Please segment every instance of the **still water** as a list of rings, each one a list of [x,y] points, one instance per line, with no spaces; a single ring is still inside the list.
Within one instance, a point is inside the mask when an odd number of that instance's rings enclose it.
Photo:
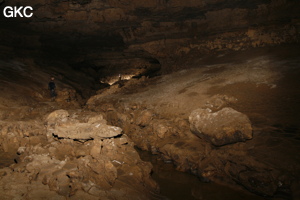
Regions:
[[[212,183],[204,183],[199,180],[196,176],[190,174],[177,171],[172,164],[168,164],[160,160],[158,156],[150,154],[149,152],[143,151],[136,149],[139,153],[142,160],[147,161],[152,163],[153,167],[153,171],[152,178],[159,184],[160,188],[161,194],[171,200],[262,200],[265,198],[258,196],[254,195],[246,191],[238,190],[234,190],[230,188],[220,185]]]

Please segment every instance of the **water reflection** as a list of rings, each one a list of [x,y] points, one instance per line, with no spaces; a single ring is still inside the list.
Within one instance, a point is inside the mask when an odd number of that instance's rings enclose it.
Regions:
[[[212,183],[204,183],[199,180],[196,176],[178,171],[176,171],[172,163],[168,164],[159,159],[158,160],[158,156],[150,154],[149,152],[143,151],[136,149],[139,153],[142,160],[151,162],[153,166],[153,171],[152,178],[160,185],[161,194],[171,200],[242,200],[263,200],[264,198],[252,194],[246,191],[238,190],[234,190],[230,188]]]

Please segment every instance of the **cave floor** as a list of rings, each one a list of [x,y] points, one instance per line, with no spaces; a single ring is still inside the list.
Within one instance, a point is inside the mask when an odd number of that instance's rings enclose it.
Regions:
[[[298,87],[300,83],[300,59],[295,52],[299,52],[299,48],[293,47],[291,51],[289,46],[281,48],[250,50],[239,53],[231,52],[218,55],[213,59],[208,58],[197,66],[170,74],[142,80],[130,80],[122,87],[115,87],[101,92],[87,101],[87,106],[82,108],[68,103],[51,102],[46,99],[42,102],[36,102],[31,106],[22,106],[10,109],[7,101],[2,110],[2,118],[6,117],[9,121],[20,120],[39,120],[52,111],[59,109],[66,109],[75,114],[79,110],[96,110],[104,104],[111,104],[118,112],[128,114],[128,107],[136,106],[136,109],[145,109],[152,110],[159,119],[182,119],[187,121],[191,111],[200,108],[209,108],[213,110],[218,110],[224,107],[231,107],[245,114],[250,118],[253,128],[253,139],[246,142],[222,146],[217,148],[221,153],[234,154],[241,151],[246,157],[254,158],[255,162],[262,163],[283,173],[282,176],[289,176],[294,177],[293,183],[285,183],[290,185],[295,197],[300,197],[296,189],[300,184],[300,116],[300,91]],[[200,138],[190,136],[191,145],[204,144]],[[3,154],[1,163],[7,163],[11,154]],[[230,101],[218,101],[230,98]]]
[[[154,111],[162,119],[173,119],[178,118],[187,120],[191,112],[198,108],[210,108],[215,111],[225,107],[231,107],[245,114],[250,118],[253,128],[253,139],[244,143],[240,143],[219,147],[225,151],[240,151],[253,158],[258,162],[273,166],[286,174],[295,177],[295,185],[293,190],[299,186],[300,170],[300,102],[300,94],[298,86],[300,85],[300,60],[298,55],[299,47],[291,46],[277,48],[263,48],[236,53],[232,52],[218,55],[213,58],[207,58],[202,65],[163,76],[147,79],[143,82],[139,82],[117,89],[115,93],[109,94],[101,93],[92,100],[104,103],[112,103],[115,107],[125,109],[135,104]],[[216,97],[224,98],[224,96],[233,100],[221,105],[215,102]]]

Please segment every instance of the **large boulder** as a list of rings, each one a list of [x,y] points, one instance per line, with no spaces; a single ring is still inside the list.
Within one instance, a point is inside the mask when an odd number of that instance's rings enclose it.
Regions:
[[[244,141],[248,139],[252,139],[252,128],[251,123],[249,119],[246,115],[239,112],[231,108],[227,107],[219,111],[213,112],[209,109],[197,109],[193,111],[189,117],[190,127],[191,131],[198,136],[211,142],[213,145],[218,146]]]

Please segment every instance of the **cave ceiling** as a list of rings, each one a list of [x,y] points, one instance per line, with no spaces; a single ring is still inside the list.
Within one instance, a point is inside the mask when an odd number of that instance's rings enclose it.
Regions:
[[[1,29],[0,50],[3,58],[14,56],[20,57],[33,56],[38,60],[61,60],[77,68],[90,66],[107,74],[123,72],[128,73],[136,73],[142,68],[153,68],[153,63],[162,65],[166,68],[176,69],[193,58],[215,51],[224,50],[242,50],[247,48],[299,41],[299,26],[300,22],[299,1],[293,0],[247,0],[243,1],[237,0],[153,0],[148,1],[140,0],[127,1],[123,0],[30,0],[24,1],[16,0],[1,0],[1,12],[5,6],[32,6],[34,15],[30,18],[5,18],[2,13],[0,18]]]

